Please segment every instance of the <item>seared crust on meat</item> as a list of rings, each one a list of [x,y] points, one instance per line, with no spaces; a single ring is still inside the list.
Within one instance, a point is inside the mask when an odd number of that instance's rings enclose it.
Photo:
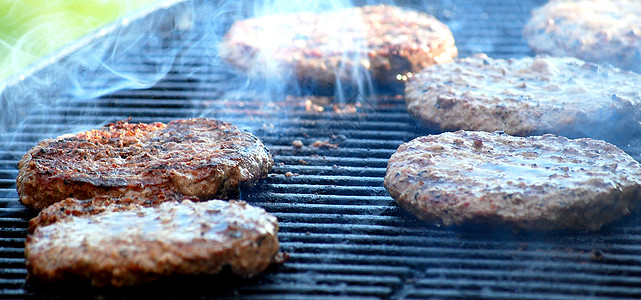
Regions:
[[[557,56],[571,56],[598,63],[608,63],[623,69],[641,72],[641,2],[634,0],[565,0],[561,1],[551,1],[539,8],[532,11],[532,16],[524,28],[524,35],[531,48],[538,53],[544,53]]]
[[[252,276],[262,271],[278,258],[279,243],[277,238],[278,226],[277,219],[260,208],[250,206],[244,202],[214,200],[203,202],[193,202],[187,200],[180,202],[165,202],[156,207],[129,206],[125,209],[112,211],[109,207],[105,212],[94,215],[68,217],[50,225],[38,227],[32,235],[28,236],[25,247],[26,265],[31,279],[36,278],[44,282],[57,282],[65,280],[89,280],[93,286],[131,286],[152,281],[164,276],[183,275],[216,274],[227,264],[233,273],[243,276]]]
[[[258,138],[226,122],[202,118],[173,121],[169,123],[133,124],[122,122],[107,125],[103,128],[41,141],[24,155],[18,165],[17,187],[21,203],[32,208],[40,209],[69,197],[87,199],[102,195],[112,197],[126,197],[131,196],[152,197],[162,190],[168,194],[174,193],[206,199],[215,198],[229,198],[238,195],[240,185],[250,185],[260,178],[266,176],[273,165],[273,160],[268,150]]]
[[[591,137],[615,142],[622,141],[637,134],[640,130],[641,110],[641,94],[638,89],[641,84],[641,75],[608,66],[600,66],[569,57],[528,57],[517,59],[492,59],[482,54],[472,57],[458,59],[451,63],[432,66],[417,74],[406,84],[405,97],[409,113],[427,126],[446,131],[463,130],[502,131],[514,135],[536,135],[551,133],[571,137]]]
[[[420,137],[401,145],[389,161],[384,185],[399,205],[426,222],[446,224],[485,223],[505,224],[515,228],[547,230],[564,229],[599,230],[603,225],[618,219],[636,209],[641,199],[641,167],[638,162],[618,148],[606,142],[587,138],[574,140],[552,135],[525,137],[515,137],[499,132],[490,133],[481,132],[459,131]]]
[[[458,53],[452,33],[447,26],[430,15],[389,5],[374,5],[319,13],[305,12],[262,16],[235,22],[226,35],[220,50],[222,56],[234,65],[254,75],[268,76],[292,74],[302,82],[313,82],[323,87],[332,86],[339,80],[346,83],[355,83],[363,73],[356,70],[366,70],[375,83],[386,85],[398,81],[397,76],[420,70],[429,65],[451,61]]]

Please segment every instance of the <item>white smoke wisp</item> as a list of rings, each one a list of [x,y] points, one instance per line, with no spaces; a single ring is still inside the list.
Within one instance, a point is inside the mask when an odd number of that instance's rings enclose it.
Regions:
[[[342,103],[353,101],[359,95],[373,94],[374,88],[365,63],[359,63],[367,60],[366,29],[361,17],[355,14],[354,3],[348,0],[322,1],[296,1],[274,0],[272,1],[257,1],[250,5],[242,4],[226,5],[226,28],[218,38],[216,56],[209,64],[210,73],[217,73],[226,79],[225,91],[220,97],[239,100],[250,95],[263,98],[267,101],[277,101],[289,96],[303,97],[320,94],[334,97],[335,101]],[[319,36],[324,37],[314,49],[322,52],[318,63],[301,60],[296,49]],[[320,75],[321,79],[307,78],[308,74],[314,74],[315,64],[325,66],[326,62],[327,71]],[[255,28],[247,34],[244,27],[233,32],[235,22],[248,22],[243,25]],[[330,12],[338,18],[330,22],[318,16]],[[245,34],[246,40],[239,41],[228,39],[232,33],[237,33],[236,38]],[[240,48],[236,43],[247,45],[250,52],[238,54]],[[204,111],[203,116],[219,110],[213,107],[208,111]],[[334,58],[325,60],[325,54]],[[340,57],[335,60],[335,53],[339,53]],[[306,26],[300,26],[300,21],[304,22]],[[212,23],[212,27],[218,26]]]
[[[73,107],[76,102],[91,104],[91,99],[122,89],[146,88],[152,86],[168,73],[181,47],[162,47],[162,43],[172,40],[181,40],[181,34],[188,38],[193,7],[182,0],[171,1],[159,1],[123,17],[80,38],[15,73],[0,82],[0,154],[17,146],[14,142],[15,134],[22,131],[30,119],[45,117],[56,107],[65,105]],[[44,128],[29,128],[30,134],[39,139],[50,137],[89,126],[98,126],[101,122],[87,121],[76,129],[74,125],[53,124]],[[33,43],[29,31],[12,46],[17,50],[25,47],[23,43]],[[139,64],[132,69],[131,60],[138,60]],[[163,49],[162,54],[156,49]]]

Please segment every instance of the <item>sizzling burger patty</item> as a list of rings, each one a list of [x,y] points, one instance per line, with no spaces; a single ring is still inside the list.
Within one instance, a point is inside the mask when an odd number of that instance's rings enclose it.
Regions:
[[[249,185],[267,174],[273,165],[273,160],[268,150],[258,138],[228,123],[211,119],[198,118],[185,120],[177,120],[169,123],[133,124],[122,122],[107,125],[103,128],[41,141],[24,155],[18,165],[17,187],[21,203],[39,210],[69,197],[87,199],[100,195],[112,197],[131,196],[145,197],[156,194],[160,191],[197,197],[202,199],[234,197],[238,194],[240,185]]]
[[[532,16],[524,28],[524,35],[531,48],[539,53],[545,53],[558,56],[574,56],[588,61],[612,64],[623,69],[641,72],[641,2],[634,0],[564,0],[562,1],[552,1],[532,12]]]
[[[458,131],[420,137],[401,145],[389,161],[384,185],[399,205],[425,221],[447,225],[483,222],[503,224],[518,228],[550,230],[555,229],[574,229],[597,230],[602,226],[628,214],[637,207],[641,199],[641,165],[618,148],[606,142],[587,138],[574,140],[552,135],[525,137],[516,137],[501,133]]]
[[[569,57],[528,57],[517,59],[493,59],[483,55],[459,59],[451,63],[432,66],[414,76],[406,85],[406,104],[411,115],[420,120],[427,126],[447,131],[460,130],[504,131],[514,135],[526,135],[552,133],[572,137],[589,137],[613,141],[624,140],[639,133],[641,118],[641,94],[638,88],[641,84],[641,75],[609,66],[600,66]]]
[[[337,79],[346,82],[355,82],[358,78],[356,69],[365,69],[376,83],[383,84],[397,82],[399,74],[407,76],[407,72],[415,72],[429,65],[451,61],[458,54],[452,33],[447,26],[430,15],[414,11],[386,5],[375,5],[319,13],[305,12],[262,16],[235,22],[225,37],[221,49],[221,55],[233,64],[249,72],[271,76],[276,72],[284,75],[293,72],[294,76],[304,82],[311,81],[324,86],[333,86]]]
[[[57,282],[65,280],[89,280],[93,286],[131,286],[168,276],[181,275],[215,274],[225,266],[230,266],[232,272],[242,276],[252,276],[262,271],[270,264],[277,260],[279,245],[277,236],[278,226],[276,218],[266,213],[263,209],[250,206],[244,202],[213,200],[205,202],[193,202],[185,200],[181,202],[166,202],[157,207],[144,207],[136,205],[115,209],[107,207],[106,211],[95,215],[73,216],[66,217],[50,225],[37,227],[32,235],[28,236],[25,244],[26,264],[30,278],[37,278],[45,282]]]

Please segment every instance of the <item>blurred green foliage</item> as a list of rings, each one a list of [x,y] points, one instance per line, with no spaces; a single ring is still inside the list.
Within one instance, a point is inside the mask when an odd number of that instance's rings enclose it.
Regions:
[[[89,33],[104,25],[109,24],[125,14],[132,12],[154,1],[155,0],[139,0],[135,1],[125,0],[0,0],[0,81],[19,71],[40,58]]]

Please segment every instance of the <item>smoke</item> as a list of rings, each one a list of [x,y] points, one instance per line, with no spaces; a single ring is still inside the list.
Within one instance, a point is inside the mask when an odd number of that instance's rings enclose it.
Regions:
[[[353,98],[353,94],[372,94],[371,80],[363,68],[354,68],[345,64],[345,61],[360,61],[361,52],[352,50],[365,48],[363,42],[355,42],[346,31],[355,28],[364,36],[361,19],[357,18],[346,18],[332,24],[320,24],[315,30],[329,32],[338,37],[337,43],[328,46],[344,54],[340,64],[334,69],[335,79],[320,83],[302,78],[300,72],[283,62],[282,53],[296,38],[296,20],[292,15],[301,12],[310,14],[344,9],[355,6],[353,2],[344,0],[324,1],[295,1],[277,0],[273,1],[257,1],[249,4],[236,2],[226,5],[224,18],[218,20],[218,24],[225,24],[224,30],[218,30],[216,24],[206,24],[213,29],[207,31],[222,33],[212,38],[216,41],[216,55],[211,59],[206,74],[218,74],[226,80],[225,93],[220,97],[241,100],[246,96],[263,98],[267,101],[280,101],[286,96],[304,96],[322,93],[329,96],[335,96],[337,101],[345,102]],[[222,39],[234,21],[248,18],[261,18],[261,35],[254,38],[261,49],[252,59],[249,63],[235,63],[234,60],[246,59],[247,55],[234,53],[233,47]],[[212,113],[215,109],[203,112],[204,115]],[[350,78],[347,82],[344,78]]]
[[[174,70],[181,70],[177,76],[189,79],[195,89],[206,90],[209,96],[238,103],[248,99],[261,99],[268,103],[276,103],[290,96],[306,97],[323,91],[339,102],[369,102],[369,95],[376,93],[376,88],[364,67],[347,65],[345,61],[358,62],[362,60],[362,50],[365,46],[363,41],[350,39],[348,34],[360,34],[364,29],[359,18],[346,17],[333,24],[323,25],[319,30],[328,30],[340,37],[334,46],[345,55],[334,71],[336,75],[331,88],[320,87],[298,80],[294,71],[285,69],[271,58],[280,44],[290,42],[280,36],[277,30],[264,36],[267,45],[263,64],[255,64],[250,71],[237,68],[221,55],[225,48],[223,43],[225,35],[235,21],[255,17],[303,12],[319,12],[339,10],[350,7],[382,3],[368,0],[355,3],[348,0],[313,1],[266,0],[246,1],[158,0],[83,36],[74,37],[74,41],[43,57],[31,55],[40,51],[22,51],[27,48],[37,48],[42,41],[42,25],[32,25],[32,31],[23,32],[21,39],[10,43],[0,35],[5,50],[9,49],[11,60],[21,57],[35,61],[28,66],[11,65],[10,76],[0,80],[0,160],[7,162],[16,161],[39,140],[98,127],[110,122],[131,117],[127,115],[100,114],[97,98],[121,90],[150,88]],[[213,105],[193,111],[193,116],[215,117],[226,120],[225,109]],[[9,16],[24,13],[17,5],[0,13],[0,22]],[[238,125],[253,130],[251,122],[244,118]],[[88,20],[73,20],[71,26],[84,26]],[[51,11],[47,18],[61,18],[61,12]],[[47,28],[50,32],[62,30],[63,23],[60,28]],[[83,10],[92,9],[89,3]],[[287,108],[281,111],[287,115]]]
[[[32,24],[12,46],[1,36],[12,55],[1,59],[18,61],[18,57],[36,61],[25,68],[7,63],[10,76],[0,81],[0,150],[25,148],[14,141],[15,134],[28,128],[30,120],[39,118],[46,119],[50,112],[58,107],[72,106],[79,110],[94,110],[96,98],[124,89],[143,89],[153,86],[174,68],[195,82],[223,87],[214,91],[220,99],[241,100],[248,97],[261,98],[269,102],[279,101],[290,95],[303,97],[322,92],[334,97],[338,102],[365,101],[376,89],[364,67],[345,62],[359,62],[363,60],[364,42],[350,36],[361,34],[364,29],[360,19],[348,16],[332,24],[322,24],[318,28],[339,37],[333,47],[345,54],[333,71],[336,75],[330,87],[318,86],[297,79],[296,71],[286,68],[273,58],[279,48],[291,41],[280,36],[283,30],[264,30],[265,50],[260,61],[247,70],[238,69],[220,54],[226,49],[222,39],[235,21],[248,18],[274,15],[285,16],[289,13],[334,11],[360,5],[374,4],[374,1],[353,2],[348,0],[316,1],[290,1],[286,0],[244,1],[165,0],[157,1],[77,39],[45,57],[37,58],[30,53],[43,52],[37,49],[23,50],[36,47],[51,48],[57,45],[41,45],[52,42],[42,36],[52,31],[62,31],[65,25],[75,27],[86,25],[92,20],[74,19],[60,23],[55,27],[43,31],[43,25]],[[45,138],[98,126],[114,119],[104,120],[78,120],[77,124],[59,123],[37,129],[29,128],[33,138],[29,143]],[[45,19],[60,19],[66,16],[63,10],[57,11],[49,7],[42,7]],[[26,6],[14,5],[3,15],[0,11],[0,21],[16,14],[23,14]],[[220,115],[216,106],[194,114],[202,116]],[[91,1],[77,10],[90,11],[99,1]],[[284,17],[276,26],[295,26]]]
[[[3,139],[0,150],[12,148],[13,133],[22,130],[26,121],[39,115],[46,116],[49,110],[61,105],[72,105],[79,101],[85,102],[105,94],[125,88],[144,88],[152,86],[168,72],[180,48],[163,48],[158,45],[172,39],[177,39],[189,28],[183,28],[188,24],[191,11],[187,5],[178,1],[158,3],[121,18],[117,21],[101,28],[42,58],[27,67],[15,72],[0,82],[0,133]],[[39,44],[34,41],[49,43],[40,25],[36,27],[28,26],[31,31],[25,33],[8,51],[13,51],[9,59],[20,60],[17,55],[42,52],[37,49],[29,49]],[[42,137],[61,133],[54,123],[52,127],[38,133]],[[60,12],[42,15],[38,20],[56,18],[66,16]],[[137,57],[141,67],[131,70],[132,57]],[[157,53],[157,49],[167,49],[176,53]],[[10,63],[4,71],[15,69]],[[56,45],[39,46],[46,49]],[[66,24],[75,23],[67,19]],[[77,21],[81,26],[84,21]]]

